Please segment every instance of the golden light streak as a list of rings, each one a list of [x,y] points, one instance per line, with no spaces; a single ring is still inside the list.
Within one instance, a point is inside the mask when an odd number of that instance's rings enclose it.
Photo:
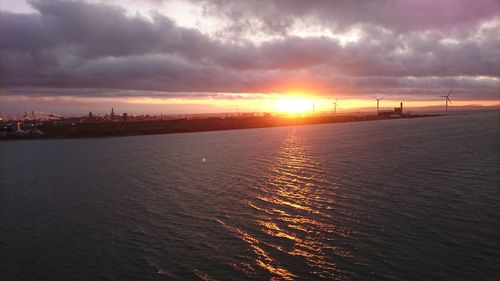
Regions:
[[[58,102],[65,101],[71,103],[83,102],[90,105],[102,102],[108,104],[116,104],[118,105],[123,103],[131,105],[175,105],[184,106],[197,105],[199,109],[206,108],[208,112],[247,112],[262,113],[266,112],[279,115],[295,117],[300,116],[311,116],[313,111],[313,103],[315,115],[327,115],[333,113],[333,104],[336,98],[324,97],[317,97],[310,95],[296,93],[292,94],[226,94],[221,97],[215,98],[164,98],[144,97],[115,99],[113,98],[93,98],[57,97]],[[369,98],[364,99],[342,98],[337,96],[337,113],[342,114],[350,114],[358,112],[365,112],[374,111],[376,107],[376,102]],[[409,100],[387,97],[380,102],[380,109],[392,109],[399,106],[399,104],[402,100],[405,109],[418,111],[419,108],[444,106],[443,101],[437,97],[433,100]],[[500,100],[455,100],[452,98],[451,108],[471,105],[478,106],[496,106],[500,105]],[[15,97],[18,100],[31,100],[27,98]],[[52,98],[47,98],[48,102],[52,101]],[[8,96],[3,99],[13,98]]]
[[[294,96],[279,94],[269,94],[267,95],[261,95],[257,98],[242,96],[236,99],[185,99],[173,98],[169,99],[151,98],[133,98],[127,99],[127,103],[132,104],[141,104],[145,105],[149,104],[160,105],[199,105],[207,108],[206,112],[246,112],[263,113],[265,112],[286,117],[299,117],[312,116],[314,103],[314,113],[316,116],[332,114],[334,109],[333,104],[336,99],[330,98],[307,96]],[[399,106],[399,102],[403,102],[405,110],[414,111],[425,110],[425,107],[435,107],[430,110],[439,110],[439,107],[444,106],[443,101],[436,98],[436,100],[408,101],[392,98],[386,98],[380,102],[380,109],[385,110],[392,109]],[[354,114],[364,112],[375,112],[376,108],[376,101],[369,99],[337,99],[337,114]],[[458,101],[452,100],[451,108],[471,105],[488,106],[500,105],[500,101],[496,100],[482,101]]]

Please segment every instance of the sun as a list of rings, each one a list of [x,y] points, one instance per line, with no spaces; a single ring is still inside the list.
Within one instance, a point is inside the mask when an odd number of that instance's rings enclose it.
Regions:
[[[303,97],[296,96],[292,96],[290,97],[284,97],[277,100],[275,106],[277,111],[284,113],[293,114],[299,114],[311,111],[313,106],[313,100]]]

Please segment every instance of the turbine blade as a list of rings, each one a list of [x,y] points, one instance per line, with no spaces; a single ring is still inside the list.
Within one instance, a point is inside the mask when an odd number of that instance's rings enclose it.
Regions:
[[[450,96],[454,89],[453,87],[448,94],[447,96]]]

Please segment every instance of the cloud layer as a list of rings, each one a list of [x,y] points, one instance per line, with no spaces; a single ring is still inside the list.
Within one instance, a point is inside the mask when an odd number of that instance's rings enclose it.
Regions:
[[[131,13],[125,7],[95,2],[53,0],[30,2],[36,13],[24,14],[0,10],[0,87],[13,94],[34,95],[67,95],[72,92],[94,97],[114,95],[150,96],[153,91],[168,96],[189,97],[196,93],[261,93],[284,92],[299,89],[325,95],[366,96],[374,93],[411,96],[434,95],[455,86],[463,99],[500,99],[500,1],[321,1],[226,1],[218,0],[198,2],[207,19],[216,19],[219,28],[212,30],[182,27],[168,14],[176,11],[156,11],[144,15]],[[154,2],[142,0],[141,5]]]

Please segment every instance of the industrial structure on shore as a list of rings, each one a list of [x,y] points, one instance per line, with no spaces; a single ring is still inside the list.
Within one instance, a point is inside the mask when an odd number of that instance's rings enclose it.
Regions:
[[[399,116],[403,115],[403,104],[401,101],[400,106],[401,107],[395,107],[394,110],[377,110],[378,114],[378,115],[383,116]]]

